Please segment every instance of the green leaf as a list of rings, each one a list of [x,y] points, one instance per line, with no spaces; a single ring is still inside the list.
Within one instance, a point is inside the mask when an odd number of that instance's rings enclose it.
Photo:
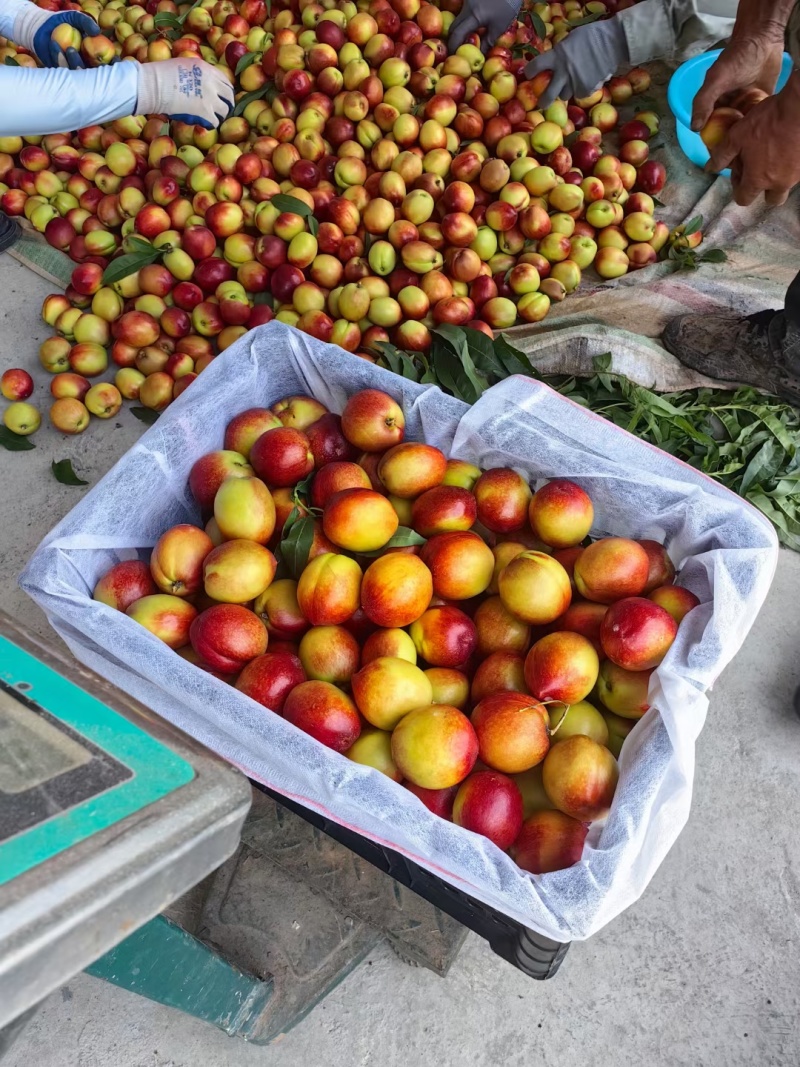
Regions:
[[[303,516],[295,521],[280,542],[281,555],[293,577],[297,580],[307,563],[314,536],[314,520],[309,516]]]
[[[270,201],[280,212],[289,212],[294,213],[306,218],[314,215],[314,209],[308,206],[304,201],[286,194],[281,193],[273,196]]]
[[[109,286],[138,271],[143,267],[154,262],[164,254],[165,249],[152,249],[149,253],[139,252],[122,255],[111,261],[103,274],[103,286]]]
[[[530,21],[533,29],[537,37],[543,40],[546,38],[546,27],[539,15],[531,11],[529,14]]]
[[[181,29],[182,23],[179,17],[171,13],[165,12],[159,12],[154,17],[154,26],[159,29],[169,27]]]
[[[261,59],[261,53],[255,52],[244,54],[240,60],[239,60],[235,69],[235,76],[237,77],[246,69]]]
[[[613,360],[613,356],[611,352],[607,352],[593,357],[593,368],[598,375],[604,373],[609,372],[611,368]]]
[[[574,21],[568,20],[571,29],[590,24],[597,21],[605,16],[598,13],[594,13]]]
[[[130,408],[131,413],[138,419],[146,424],[151,425],[156,422],[159,417],[159,412],[144,407],[136,406]]]
[[[8,56],[4,60],[4,64],[8,66],[15,67],[21,67],[20,63],[12,57]]]
[[[460,361],[467,379],[474,392],[474,400],[478,399],[489,385],[485,376],[479,373],[470,354],[467,338],[463,329],[449,324],[442,324],[434,329],[433,333],[444,338],[454,351]]]
[[[391,371],[405,378],[416,382],[420,380],[420,371],[412,354],[405,352],[388,342],[377,342],[374,347],[375,352]]]
[[[83,486],[88,484],[88,482],[78,477],[73,470],[71,459],[67,458],[62,460],[52,462],[51,468],[56,480],[63,484],[73,486]]]
[[[700,262],[718,263],[727,262],[728,258],[727,254],[723,249],[715,248],[702,253],[698,258]]]
[[[293,491],[293,500],[296,506],[304,509],[308,507],[310,502],[310,489],[315,476],[315,471],[312,470],[307,477],[296,484]]]
[[[683,236],[688,237],[699,231],[703,225],[703,215],[697,215],[691,219],[686,224],[683,231]]]
[[[656,207],[666,207],[665,203],[657,197],[651,196],[652,201]]]
[[[531,363],[526,354],[511,345],[503,334],[499,334],[493,340],[493,353],[505,369],[506,376],[518,374],[538,379],[538,373]]]
[[[202,0],[194,0],[194,1],[186,12],[177,18],[182,26],[187,17],[191,11],[198,7]]]
[[[412,546],[421,545],[426,543],[426,539],[412,529],[404,526],[399,526],[397,530],[390,540],[379,550],[371,552],[360,553],[360,555],[370,558],[375,558],[384,554],[388,549]]]
[[[238,100],[232,112],[232,116],[240,116],[251,102],[261,99],[267,95],[269,82],[266,85],[247,93]]]
[[[26,436],[17,434],[10,430],[5,425],[0,425],[0,445],[8,451],[22,451],[31,450],[36,447],[32,441]]]

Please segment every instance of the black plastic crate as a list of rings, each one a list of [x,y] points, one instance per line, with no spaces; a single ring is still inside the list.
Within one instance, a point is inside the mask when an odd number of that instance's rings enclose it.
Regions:
[[[285,808],[302,818],[486,940],[495,953],[533,979],[543,981],[555,976],[571,943],[556,942],[514,921],[446,882],[394,850],[380,845],[254,781],[255,786]]]

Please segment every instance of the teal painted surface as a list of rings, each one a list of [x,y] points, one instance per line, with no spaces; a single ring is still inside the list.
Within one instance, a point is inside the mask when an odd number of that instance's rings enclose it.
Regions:
[[[81,803],[68,811],[61,813],[0,845],[0,885],[5,883],[81,841],[155,802],[194,778],[192,766],[137,726],[0,635],[0,678],[10,686],[26,683],[25,695],[131,770],[133,778]]]
[[[243,973],[174,923],[158,915],[89,967],[86,972],[157,1002],[180,1010],[223,1029],[227,1033],[246,1037],[273,995],[272,978],[263,981]]]

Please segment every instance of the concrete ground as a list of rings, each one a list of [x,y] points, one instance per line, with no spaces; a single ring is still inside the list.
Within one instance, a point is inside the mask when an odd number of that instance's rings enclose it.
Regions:
[[[716,685],[707,724],[698,745],[695,801],[690,822],[641,900],[588,942],[573,945],[557,978],[537,985],[497,958],[478,937],[470,937],[446,980],[407,966],[385,949],[374,954],[280,1043],[269,1047],[248,1046],[204,1024],[80,974],[47,1001],[7,1057],[8,1067],[262,1067],[286,1067],[329,1062],[345,1065],[516,1067],[533,1063],[558,1067],[651,1064],[655,1067],[786,1067],[800,1063],[800,820],[800,723],[791,710],[792,694],[800,682],[796,609],[800,595],[800,556],[783,551],[770,597],[740,655]],[[59,485],[50,473],[50,461],[71,456],[76,471],[93,484],[136,438],[142,427],[128,411],[106,424],[95,421],[80,439],[63,438],[45,425],[36,435],[34,452],[0,452],[0,607],[39,632],[48,633],[47,621],[15,586],[15,577],[42,536],[87,490]],[[0,366],[37,367],[36,345],[49,332],[38,319],[41,300],[51,288],[5,255],[0,259]],[[47,376],[36,373],[42,410],[47,409]]]

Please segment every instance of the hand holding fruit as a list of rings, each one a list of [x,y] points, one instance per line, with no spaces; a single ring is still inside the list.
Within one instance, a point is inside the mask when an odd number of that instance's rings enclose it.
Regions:
[[[475,33],[481,27],[485,27],[486,31],[481,41],[481,49],[485,54],[498,38],[516,18],[520,8],[520,0],[464,0],[460,13],[452,24],[448,38],[449,49],[452,54],[464,43],[468,35]]]
[[[554,48],[538,55],[525,68],[525,75],[529,80],[546,71],[552,72],[550,83],[538,99],[539,108],[547,108],[557,97],[566,100],[572,97],[580,99],[587,97],[600,87],[629,57],[627,41],[623,27],[618,17],[577,28]]]
[[[14,21],[14,38],[17,43],[33,52],[43,65],[49,67],[68,66],[74,69],[83,67],[84,63],[78,51],[81,37],[88,37],[100,35],[100,27],[91,17],[79,11],[55,12],[44,10],[31,3],[25,3]],[[68,34],[65,38],[66,47],[61,43],[58,27],[64,26],[75,31],[75,43],[69,43]]]
[[[210,129],[216,128],[228,115],[234,105],[234,89],[230,82],[220,70],[197,58],[189,57],[144,64],[139,67],[139,92],[136,111],[141,114],[165,114],[180,121]]]
[[[729,129],[727,135],[721,143],[712,149],[708,169],[718,172],[730,166],[732,170],[733,195],[737,203],[743,206],[749,205],[763,192],[768,206],[779,206],[785,202],[791,190],[800,180],[800,147],[793,133],[800,123],[800,75],[794,73],[783,90],[756,105]]]
[[[728,96],[753,85],[768,93],[773,93],[781,67],[783,51],[783,31],[777,34],[771,29],[772,23],[765,22],[749,32],[734,32],[729,43],[709,70],[702,87],[694,100],[692,116],[692,129],[700,131],[706,123],[715,107]]]

